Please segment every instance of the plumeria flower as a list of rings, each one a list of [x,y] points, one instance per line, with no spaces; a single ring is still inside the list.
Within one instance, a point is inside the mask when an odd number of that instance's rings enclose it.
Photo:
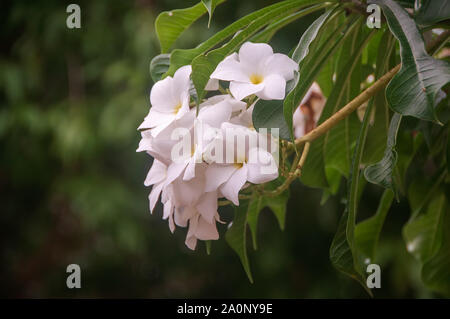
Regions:
[[[171,152],[177,141],[171,138],[174,130],[183,128],[188,131],[193,128],[195,117],[195,108],[186,113],[179,119],[173,122],[163,129],[158,133],[157,137],[153,137],[152,130],[145,130],[141,132],[142,138],[136,151],[139,152],[145,151],[154,158],[162,162],[168,166],[172,163]]]
[[[152,213],[157,202],[159,198],[164,186],[167,173],[167,166],[163,163],[155,159],[151,168],[148,173],[148,174],[144,183],[145,186],[149,186],[153,185],[152,189],[149,196],[150,212]]]
[[[253,94],[262,99],[269,100],[279,100],[284,99],[285,93],[286,81],[293,79],[294,75],[294,71],[298,71],[298,64],[287,56],[283,54],[276,53],[274,54],[272,48],[267,44],[246,42],[241,47],[238,54],[234,53],[228,57],[218,65],[215,71],[211,75],[212,78],[231,82],[229,88],[231,93],[236,99],[241,100],[246,97]]]
[[[233,99],[220,99],[214,104],[210,104],[211,102],[207,101],[206,105],[202,105],[198,116],[192,129],[183,136],[181,143],[185,143],[184,150],[188,150],[188,154],[183,154],[170,164],[168,170],[168,177],[166,183],[170,183],[183,173],[183,180],[189,180],[195,177],[195,169],[197,164],[202,163],[203,159],[203,154],[208,145],[214,137],[214,135],[208,134],[216,129],[220,128],[221,124],[229,120],[236,105],[242,103]]]
[[[206,178],[205,191],[208,192],[218,189],[222,195],[231,201],[236,205],[239,205],[238,192],[243,188],[247,181],[254,184],[261,184],[278,178],[278,170],[275,160],[271,154],[262,148],[252,144],[249,140],[254,132],[247,128],[229,123],[224,123],[222,126],[224,130],[235,130],[234,135],[242,140],[246,141],[244,150],[238,148],[234,142],[224,141],[235,148],[235,158],[234,163],[215,163],[208,165],[205,174]]]
[[[139,126],[138,130],[151,129],[152,136],[156,137],[159,133],[173,122],[179,119],[190,110],[189,106],[190,98],[189,91],[190,83],[191,65],[180,67],[177,71],[176,71],[173,78],[169,76],[155,83],[151,91],[150,100],[152,106],[148,114],[143,123]]]

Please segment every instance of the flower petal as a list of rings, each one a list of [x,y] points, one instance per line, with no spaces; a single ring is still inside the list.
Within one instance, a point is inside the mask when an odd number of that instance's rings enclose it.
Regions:
[[[217,197],[217,193],[218,192],[214,191],[213,192],[209,192],[204,194],[200,199],[199,202],[196,206],[196,208],[201,215],[207,222],[211,224],[215,222],[215,217],[217,213],[218,206]]]
[[[229,120],[231,116],[232,110],[232,106],[226,99],[214,105],[202,108],[199,113],[198,118],[201,121],[215,128],[219,128],[222,123]]]
[[[173,84],[171,90],[172,94],[174,98],[178,98],[180,103],[186,96],[186,95],[189,96],[190,76],[192,69],[190,65],[186,65],[179,68],[175,73],[173,79]]]
[[[219,234],[217,230],[216,224],[215,222],[211,223],[207,222],[201,215],[198,220],[196,229],[195,230],[195,236],[197,239],[204,240],[215,240],[219,239]]]
[[[213,163],[208,166],[205,173],[206,177],[205,178],[205,192],[211,192],[218,189],[219,186],[226,182],[237,169],[234,165],[230,164],[225,165],[217,164]]]
[[[153,109],[157,110],[164,113],[173,113],[173,108],[177,105],[179,97],[174,97],[172,94],[173,78],[167,77],[159,81],[154,84],[151,90],[150,97],[150,101]]]
[[[153,186],[149,196],[150,210],[151,213],[153,213],[154,208],[158,200],[162,190],[164,183],[158,183],[160,184],[156,184]]]
[[[167,171],[167,177],[165,183],[167,185],[171,183],[181,175],[186,167],[188,163],[186,162],[182,163],[184,162],[179,163],[173,162],[168,166]]]
[[[205,90],[208,91],[215,91],[219,89],[219,80],[217,79],[211,79],[213,78],[209,79],[206,85]]]
[[[294,75],[294,70],[298,72],[298,64],[286,55],[278,53],[276,53],[266,60],[265,71],[265,75],[276,74],[280,75],[287,81],[293,79]]]
[[[280,100],[284,99],[285,95],[286,81],[281,75],[276,74],[272,74],[265,77],[264,80],[264,89],[260,92],[255,94],[262,99],[267,100]]]
[[[256,147],[249,150],[249,157],[247,165],[248,169],[248,175],[247,180],[252,183],[257,184],[265,183],[272,180],[276,179],[278,176],[278,168],[274,159],[272,155],[266,151]]]
[[[241,47],[239,51],[239,61],[246,64],[251,65],[256,65],[273,55],[273,51],[270,45],[263,43],[259,43],[245,42]]]
[[[264,89],[264,83],[256,84],[240,82],[231,82],[229,88],[231,93],[235,99],[240,100],[250,95],[255,93],[260,92]]]
[[[155,184],[164,180],[166,176],[167,169],[166,165],[156,159],[153,162],[152,166],[148,173],[144,183],[145,186],[149,186]]]
[[[239,192],[245,183],[247,179],[247,165],[245,164],[239,169],[237,169],[227,182],[224,183],[220,188],[222,195],[226,197],[228,200],[232,201],[235,205],[239,205],[239,200],[238,196]]]
[[[217,79],[227,81],[235,81],[248,82],[250,81],[249,76],[248,70],[241,65],[241,63],[236,60],[232,59],[226,59],[219,63],[215,70],[210,77],[213,79]]]
[[[166,126],[170,124],[175,118],[175,114],[171,113],[166,113],[157,111],[156,109],[152,107],[147,115],[144,120],[138,128],[138,130],[141,130],[150,129],[160,125],[164,125]]]

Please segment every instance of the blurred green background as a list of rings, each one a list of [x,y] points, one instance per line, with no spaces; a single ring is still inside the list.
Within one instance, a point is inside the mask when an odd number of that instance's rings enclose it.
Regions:
[[[202,242],[194,253],[184,246],[185,229],[178,228],[173,236],[162,219],[160,206],[152,217],[148,208],[148,189],[142,184],[152,159],[144,153],[135,153],[140,137],[136,129],[148,112],[150,87],[149,62],[160,51],[153,25],[155,18],[160,11],[189,6],[197,2],[184,0],[80,1],[82,29],[68,29],[66,7],[71,1],[1,1],[0,115],[0,297],[111,297],[190,298],[201,297],[294,298],[368,298],[367,294],[358,284],[338,273],[329,262],[328,251],[343,205],[343,192],[320,206],[322,192],[294,183],[288,208],[286,228],[282,233],[270,211],[263,211],[259,226],[259,250],[249,253],[255,284],[249,283],[237,257],[222,238],[212,244],[212,253],[208,256]],[[401,227],[408,217],[407,201],[393,205],[381,235],[380,259],[382,270],[382,287],[374,292],[376,297],[433,297],[420,284],[418,264],[407,254],[401,236]],[[217,8],[210,29],[205,16],[192,26],[177,43],[177,47],[193,47],[237,18],[273,2],[257,0],[249,1],[230,0]],[[275,51],[287,53],[297,42],[308,23],[303,19],[278,33],[272,42]],[[361,219],[374,213],[380,194],[377,187],[367,187],[361,205]],[[66,284],[66,266],[72,263],[79,264],[82,270],[81,289],[67,289]],[[222,208],[221,215],[228,221],[231,215],[229,208]],[[226,227],[222,225],[220,231],[222,235]]]

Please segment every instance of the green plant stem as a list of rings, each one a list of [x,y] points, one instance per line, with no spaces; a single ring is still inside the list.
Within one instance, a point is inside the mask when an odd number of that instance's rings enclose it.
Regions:
[[[292,182],[301,175],[302,168],[306,160],[309,150],[310,146],[310,142],[306,142],[300,157],[296,156],[292,164],[291,170],[290,170],[288,178],[284,181],[284,183],[275,189],[275,190],[267,192],[263,192],[262,195],[271,196],[276,196],[280,194],[287,189]]]
[[[380,90],[386,86],[392,78],[400,69],[400,63],[379,79],[371,86],[365,90],[361,93],[355,98],[325,121],[322,124],[315,128],[307,134],[295,140],[295,144],[300,145],[306,142],[310,142],[327,132],[359,107],[366,102]]]

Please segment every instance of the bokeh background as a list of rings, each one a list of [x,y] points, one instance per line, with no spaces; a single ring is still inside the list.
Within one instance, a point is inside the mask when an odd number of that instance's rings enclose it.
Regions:
[[[273,215],[267,210],[260,215],[258,251],[249,250],[255,284],[249,283],[237,257],[222,238],[212,244],[212,253],[208,256],[202,242],[194,253],[184,246],[185,229],[177,229],[173,236],[161,216],[160,207],[150,216],[147,197],[150,190],[142,185],[152,159],[145,154],[135,152],[140,136],[136,129],[149,110],[149,93],[152,83],[149,73],[149,61],[160,52],[153,24],[160,11],[190,6],[197,2],[188,0],[76,1],[81,7],[81,29],[68,29],[66,7],[71,1],[2,1],[1,5],[0,80],[0,297],[76,297],[199,298],[203,297],[288,298],[369,298],[359,285],[336,271],[329,262],[328,252],[338,219],[343,210],[344,182],[339,194],[321,205],[321,191],[304,187],[298,182],[293,184],[288,207],[286,229],[281,232]],[[388,298],[433,297],[419,281],[419,266],[406,251],[401,236],[401,227],[408,217],[408,203],[404,200],[392,206],[381,236],[379,258],[382,269],[382,288],[375,291],[375,296]],[[205,17],[196,22],[177,43],[177,47],[193,47],[237,18],[273,2],[265,0],[230,0],[217,8],[210,29]],[[288,53],[309,24],[302,20],[277,33],[271,43],[277,52]],[[363,195],[360,219],[374,214],[380,194],[379,188],[369,186]],[[71,263],[80,264],[82,289],[67,289],[66,284],[66,266]],[[231,212],[227,207],[221,209],[223,219],[230,220]]]

